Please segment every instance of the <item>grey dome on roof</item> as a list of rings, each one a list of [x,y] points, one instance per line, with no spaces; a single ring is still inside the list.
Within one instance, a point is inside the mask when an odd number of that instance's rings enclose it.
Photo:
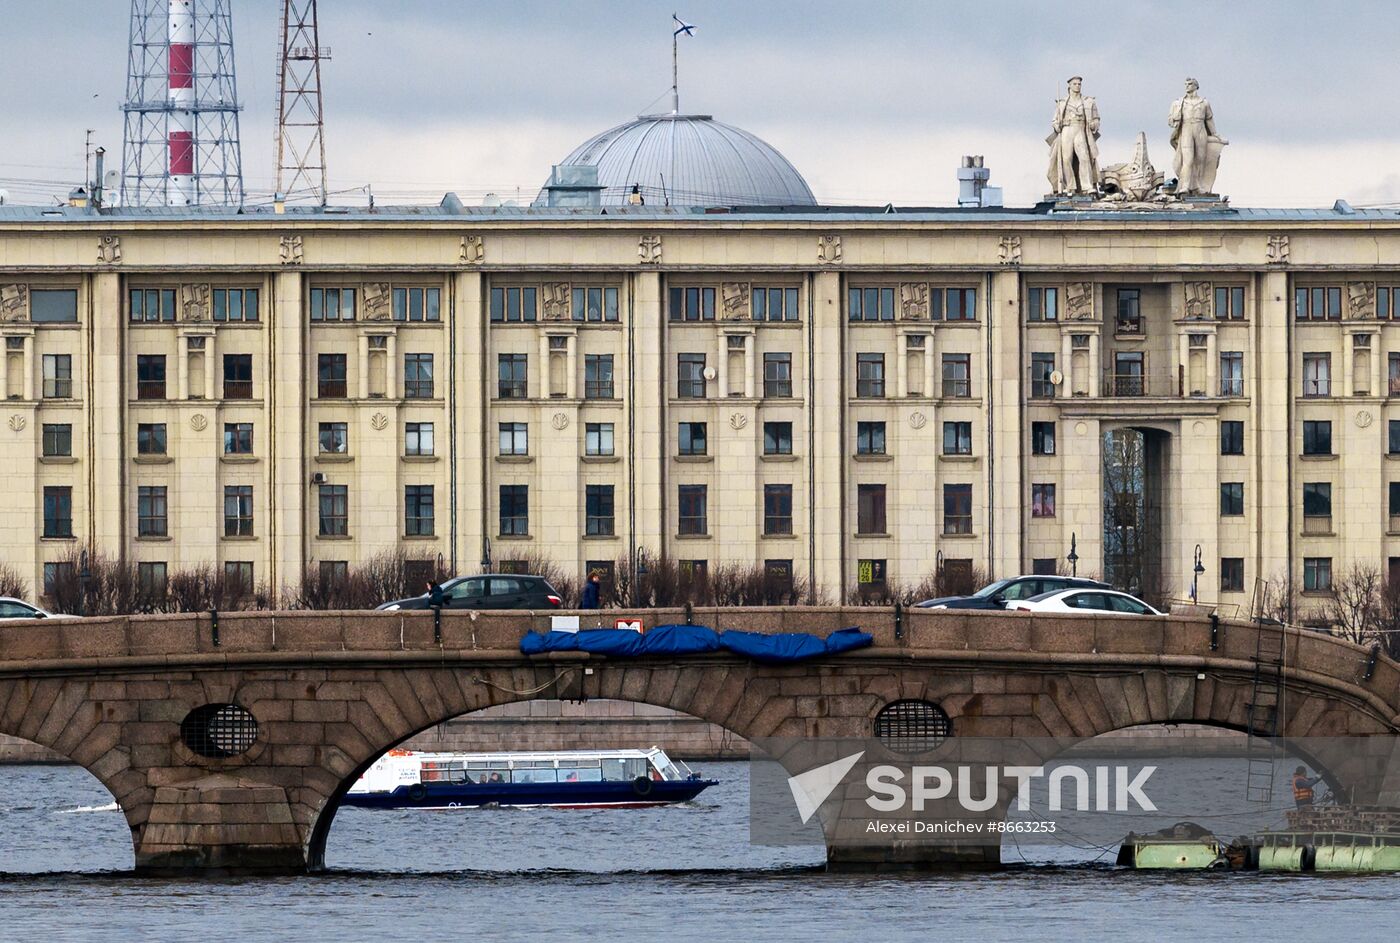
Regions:
[[[816,205],[816,200],[802,176],[786,158],[769,144],[746,131],[714,120],[710,115],[646,115],[596,135],[570,153],[560,164],[597,166],[602,206],[626,205],[635,185],[649,205]],[[542,191],[539,202],[544,203],[547,195]]]

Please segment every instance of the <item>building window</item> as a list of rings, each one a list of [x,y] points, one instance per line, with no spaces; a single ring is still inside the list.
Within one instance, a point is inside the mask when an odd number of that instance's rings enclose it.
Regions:
[[[885,368],[884,355],[877,353],[859,353],[857,357],[857,373],[856,396],[860,398],[883,398],[885,394]]]
[[[1388,453],[1392,455],[1400,454],[1400,420],[1389,420],[1388,425]]]
[[[1303,425],[1303,455],[1331,455],[1331,421],[1324,421],[1304,420]]]
[[[1326,593],[1332,591],[1332,558],[1311,557],[1304,559],[1304,592]]]
[[[972,424],[969,420],[964,422],[943,422],[943,455],[972,455]]]
[[[947,535],[972,534],[972,484],[944,484],[944,522],[943,533]]]
[[[1330,353],[1304,353],[1303,358],[1303,395],[1307,397],[1324,397],[1330,395]]]
[[[1220,423],[1220,454],[1225,455],[1244,455],[1244,422],[1236,420],[1227,420]]]
[[[1144,353],[1140,352],[1117,352],[1114,356],[1113,372],[1109,395],[1116,396],[1146,396]]]
[[[614,287],[574,287],[572,291],[572,318],[576,321],[603,322],[615,322],[619,320],[618,289]]]
[[[704,535],[708,533],[707,518],[707,485],[678,485],[678,503],[679,519],[678,534],[683,535]]]
[[[886,580],[886,559],[859,559],[857,567],[857,583],[863,589],[870,589],[884,585]]]
[[[167,591],[167,562],[139,562],[137,566],[138,586],[140,592],[149,599],[159,600],[165,598]]]
[[[1244,289],[1241,285],[1234,287],[1215,287],[1214,292],[1215,317],[1220,320],[1244,320],[1245,316],[1244,297]]]
[[[1047,288],[1031,287],[1028,294],[1028,320],[1033,322],[1044,321],[1056,321],[1058,317],[1058,288]]]
[[[42,430],[42,454],[46,457],[72,457],[72,424],[54,424],[44,423]]]
[[[1220,372],[1221,386],[1220,395],[1227,397],[1239,397],[1244,395],[1243,360],[1243,352],[1233,351],[1229,351],[1220,353]]]
[[[1400,353],[1392,352],[1388,354],[1388,384],[1387,391],[1390,396],[1400,395]],[[1400,297],[1400,289],[1397,289],[1397,297]],[[1394,316],[1400,319],[1400,312]]]
[[[348,532],[348,486],[324,484],[319,486],[319,536],[345,536]]]
[[[895,308],[894,288],[870,288],[850,288],[848,294],[849,321],[894,321]]]
[[[533,287],[492,287],[490,295],[490,321],[495,322],[535,322],[537,313],[537,289]]]
[[[798,288],[759,287],[755,286],[752,291],[752,300],[751,313],[754,321],[799,321]]]
[[[1056,575],[1057,571],[1057,562],[1056,558],[1034,558],[1032,561],[1032,567],[1031,571],[1032,575]]]
[[[1338,286],[1295,288],[1295,315],[1298,320],[1340,320],[1342,307],[1342,289]]]
[[[59,290],[31,290],[30,295],[30,321],[36,323],[71,323],[77,321],[77,291],[69,288]]]
[[[176,318],[176,291],[172,289],[134,289],[129,292],[129,320],[134,323],[165,322],[173,322]]]
[[[502,399],[527,399],[527,355],[522,353],[498,354],[498,397]]]
[[[499,485],[500,510],[499,512],[500,536],[528,536],[529,510],[528,485]]]
[[[319,582],[325,586],[334,586],[343,584],[348,577],[348,561],[323,560],[318,562],[318,570]]]
[[[1052,518],[1056,517],[1055,508],[1055,491],[1056,487],[1054,483],[1033,483],[1031,489],[1032,518]]]
[[[394,288],[392,293],[393,315],[396,321],[438,321],[440,317],[440,288]]]
[[[318,354],[317,361],[317,398],[345,398],[347,394],[347,358],[345,354]]]
[[[614,485],[585,485],[586,536],[614,536]]]
[[[585,454],[589,456],[612,456],[614,452],[614,428],[613,423],[587,423],[585,427]]]
[[[167,535],[167,488],[163,486],[139,486],[138,491],[138,537],[163,537]]]
[[[1244,512],[1244,482],[1221,482],[1220,487],[1220,516],[1242,516]]]
[[[224,423],[224,455],[249,455],[253,453],[253,424],[249,422],[241,423]]]
[[[343,422],[320,422],[318,426],[318,441],[319,451],[324,454],[346,454],[348,450],[347,424]]]
[[[1383,320],[1395,318],[1400,318],[1400,308],[1397,308],[1397,302],[1400,302],[1400,288],[1378,286],[1376,297],[1377,313],[1377,318]]]
[[[1030,395],[1034,398],[1055,398],[1055,387],[1051,379],[1051,375],[1055,370],[1055,355],[1051,353],[1032,353],[1030,374],[1031,388]]]
[[[137,427],[137,455],[166,455],[166,423],[139,423]]]
[[[310,321],[317,322],[353,321],[355,317],[355,288],[312,288],[310,292]]]
[[[943,396],[949,398],[970,398],[970,354],[962,354],[944,354],[942,358],[942,388]]]
[[[1142,324],[1140,302],[1140,289],[1117,289],[1117,306],[1115,326],[1115,333],[1122,334],[1142,334]]]
[[[1332,499],[1330,483],[1322,482],[1303,483],[1304,533],[1325,533],[1331,531]]]
[[[857,489],[857,535],[886,535],[886,486],[882,484],[858,484]]]
[[[1389,516],[1393,519],[1400,515],[1400,482],[1388,482],[1388,489],[1389,492],[1388,497]],[[1396,529],[1392,525],[1391,530]]]
[[[213,319],[217,322],[257,322],[259,318],[259,290],[255,288],[215,288],[212,292]]]
[[[404,360],[404,398],[430,398],[434,397],[433,355],[429,353],[406,353]]]
[[[669,290],[669,318],[673,321],[713,321],[715,317],[715,288],[674,287]]]
[[[882,421],[862,421],[857,423],[857,455],[886,455],[886,423]]]
[[[787,535],[793,534],[793,505],[792,486],[788,484],[766,484],[763,491],[764,503],[764,536]]]
[[[433,485],[405,485],[405,536],[431,536],[435,533],[434,506],[435,490]]]
[[[704,354],[682,353],[678,355],[678,397],[683,398],[704,398],[706,393],[706,382],[704,374],[706,358]]]
[[[46,486],[43,490],[43,507],[44,513],[43,536],[47,538],[73,538],[72,505],[72,489],[67,486]]]
[[[1242,592],[1244,587],[1244,563],[1243,558],[1220,558],[1220,592]]]
[[[585,355],[585,399],[610,399],[614,398],[613,367],[613,354],[600,355]]]
[[[224,486],[224,537],[240,537],[253,536],[253,489],[251,485]]]
[[[223,399],[251,399],[253,395],[252,370],[252,354],[224,354],[223,359]]]
[[[43,380],[43,398],[72,398],[72,359],[70,354],[45,354],[42,358]]]
[[[792,455],[792,422],[764,422],[764,455]]]
[[[166,360],[165,355],[137,355],[137,399],[142,400],[157,400],[165,398]]]
[[[435,454],[434,430],[434,424],[430,422],[405,422],[405,456],[431,456]]]
[[[224,565],[224,581],[226,593],[234,597],[240,597],[250,593],[254,590],[253,573],[253,563],[249,561],[227,561]]]
[[[75,578],[75,565],[71,562],[48,562],[43,564],[43,594],[51,597],[59,587],[74,585]]]
[[[792,395],[791,353],[764,353],[764,396],[768,398],[786,398]]]
[[[707,424],[703,422],[680,422],[679,426],[678,447],[679,454],[685,456],[699,456],[707,454]]]
[[[947,321],[976,321],[976,289],[948,288],[945,293],[946,301],[945,306]],[[935,288],[931,293],[935,297],[939,294],[939,290]]]
[[[499,454],[503,456],[521,456],[528,455],[528,424],[519,422],[504,422],[498,424]]]
[[[1056,455],[1056,425],[1054,421],[1033,421],[1031,431],[1031,447],[1033,455]]]

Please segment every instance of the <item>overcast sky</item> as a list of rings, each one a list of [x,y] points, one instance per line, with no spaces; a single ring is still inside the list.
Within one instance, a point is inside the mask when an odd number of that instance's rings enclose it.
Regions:
[[[1146,131],[1154,165],[1171,169],[1166,113],[1187,75],[1197,77],[1228,140],[1217,187],[1241,206],[1321,206],[1341,196],[1362,204],[1400,201],[1400,89],[1394,50],[1400,30],[1400,3],[1389,0],[1199,2],[946,0],[664,0],[325,0],[321,5],[322,42],[334,51],[324,71],[331,190],[373,185],[378,199],[428,202],[452,188],[473,202],[489,191],[530,200],[554,164],[585,138],[641,112],[669,109],[671,10],[699,28],[681,41],[681,110],[709,114],[766,138],[792,161],[824,203],[949,204],[956,197],[955,169],[963,153],[983,153],[1009,204],[1034,203],[1045,191],[1047,124],[1068,75],[1081,73],[1102,114],[1101,163],[1129,160],[1137,131]],[[6,52],[0,58],[0,183],[18,203],[65,191],[82,177],[85,129],[114,156],[121,151],[129,0],[0,0]],[[272,189],[279,0],[229,0],[233,7],[245,173],[250,191]]]

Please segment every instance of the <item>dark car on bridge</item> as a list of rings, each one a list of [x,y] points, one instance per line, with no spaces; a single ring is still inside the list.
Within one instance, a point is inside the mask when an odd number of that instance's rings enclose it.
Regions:
[[[487,574],[450,579],[442,584],[443,608],[473,610],[506,609],[546,610],[559,608],[562,604],[562,597],[543,577],[531,575],[503,574]],[[431,607],[430,596],[426,594],[419,596],[386,602],[378,606],[377,610],[423,610]]]
[[[971,609],[990,610],[1005,609],[1009,601],[1027,599],[1035,596],[1075,588],[1111,589],[1108,584],[1087,578],[1069,577],[1054,575],[1024,575],[995,581],[971,595],[943,597],[925,600],[915,604],[919,608],[942,609]]]

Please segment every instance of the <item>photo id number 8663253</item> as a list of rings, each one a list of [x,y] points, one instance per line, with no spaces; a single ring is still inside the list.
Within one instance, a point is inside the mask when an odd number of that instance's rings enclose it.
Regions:
[[[1047,834],[1056,832],[1056,823],[1052,821],[996,821],[987,823],[987,830],[994,833],[1035,834]]]

